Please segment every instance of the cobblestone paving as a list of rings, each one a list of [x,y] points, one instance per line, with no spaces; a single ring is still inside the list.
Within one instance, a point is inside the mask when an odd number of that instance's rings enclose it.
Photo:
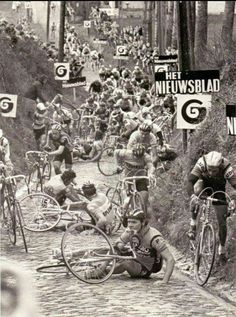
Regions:
[[[184,276],[176,270],[168,285],[162,285],[158,283],[164,275],[162,271],[159,275],[155,274],[148,280],[136,279],[132,279],[126,274],[112,276],[107,282],[97,285],[88,285],[81,282],[71,275],[59,274],[45,274],[36,272],[37,267],[50,262],[51,250],[55,248],[60,248],[63,231],[55,231],[54,232],[36,233],[26,232],[29,246],[29,254],[25,254],[20,238],[16,246],[12,246],[5,235],[2,235],[2,257],[15,261],[21,266],[30,271],[33,276],[34,285],[37,291],[37,295],[40,308],[40,316],[60,317],[97,316],[107,316],[111,317],[128,316],[142,317],[147,316],[201,316],[227,317],[236,316],[235,307],[229,305],[222,300],[211,295]],[[117,178],[105,178],[100,175],[94,163],[86,164],[77,164],[76,169],[79,175],[77,181],[80,186],[84,181],[89,179],[95,181],[101,189],[105,189],[105,185],[112,184],[114,185]]]

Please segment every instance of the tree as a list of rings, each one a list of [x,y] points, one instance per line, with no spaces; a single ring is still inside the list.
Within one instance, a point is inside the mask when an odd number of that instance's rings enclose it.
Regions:
[[[208,7],[208,2],[206,1],[198,1],[197,4],[197,13],[196,22],[195,43],[195,57],[196,65],[199,67],[200,62],[202,59],[206,50],[207,45],[207,41],[208,21],[208,13],[207,15]]]
[[[225,1],[225,5],[224,12],[222,29],[221,36],[222,42],[226,50],[230,50],[232,43],[233,37],[233,33],[234,15],[235,5],[235,1]]]

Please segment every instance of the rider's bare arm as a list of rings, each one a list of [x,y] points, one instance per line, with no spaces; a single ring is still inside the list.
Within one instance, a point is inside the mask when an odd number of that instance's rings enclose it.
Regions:
[[[163,283],[168,283],[171,276],[172,275],[175,263],[174,257],[173,256],[166,245],[166,243],[163,237],[158,237],[152,241],[152,246],[163,258],[166,263],[166,266],[164,275],[163,279]]]

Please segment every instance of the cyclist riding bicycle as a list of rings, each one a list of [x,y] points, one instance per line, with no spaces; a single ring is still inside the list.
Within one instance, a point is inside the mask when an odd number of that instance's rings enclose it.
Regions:
[[[51,152],[47,152],[50,156],[54,156],[53,163],[55,174],[60,174],[61,172],[61,166],[63,161],[65,161],[65,168],[67,169],[71,169],[72,167],[72,152],[73,146],[70,138],[69,135],[62,131],[62,128],[60,124],[55,124],[50,128],[52,129],[48,132],[47,139],[45,147],[44,145],[45,150],[50,149],[49,145],[50,141],[51,141],[56,149],[56,150]]]
[[[226,184],[227,180],[235,190],[236,188],[236,173],[233,169],[230,162],[220,153],[216,151],[212,151],[207,154],[200,157],[190,173],[188,180],[188,184],[187,189],[189,196],[191,196],[191,218],[189,236],[190,239],[195,239],[196,231],[196,222],[198,207],[198,198],[196,195],[200,193],[203,189],[207,187],[211,187],[215,191],[225,191]],[[219,238],[220,242],[219,247],[219,251],[220,261],[224,263],[227,259],[225,253],[225,246],[227,235],[227,220],[228,210],[227,206],[217,203],[212,202],[216,213],[219,229]],[[226,200],[225,195],[220,193],[213,196],[221,200]],[[211,192],[208,194],[212,194]]]
[[[172,274],[174,268],[175,262],[174,258],[167,246],[167,245],[161,233],[155,228],[150,226],[143,211],[137,208],[128,215],[128,226],[115,243],[115,249],[120,253],[127,254],[127,250],[126,245],[129,243],[137,257],[136,259],[122,261],[117,263],[113,274],[120,274],[127,271],[130,276],[134,278],[149,278],[152,273],[157,273],[161,271],[163,264],[163,259],[166,264],[164,276],[162,280],[164,284],[168,283]],[[87,278],[95,278],[103,275],[106,270],[108,264],[104,263],[99,267],[95,269],[87,271],[86,274]]]

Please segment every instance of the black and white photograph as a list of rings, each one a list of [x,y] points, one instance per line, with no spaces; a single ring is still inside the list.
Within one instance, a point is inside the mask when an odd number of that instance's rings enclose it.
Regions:
[[[0,225],[1,239],[0,272],[1,282],[0,303],[1,317],[236,317],[236,1],[0,1]]]

